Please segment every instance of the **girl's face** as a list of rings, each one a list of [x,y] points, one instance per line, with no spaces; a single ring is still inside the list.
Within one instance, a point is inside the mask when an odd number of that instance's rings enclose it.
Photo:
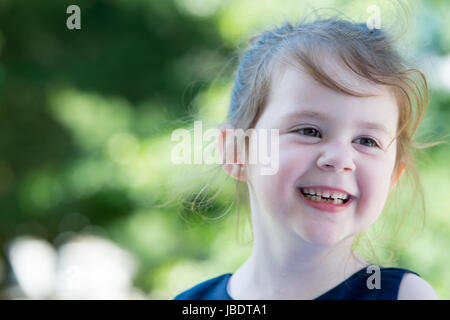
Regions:
[[[284,236],[296,234],[309,242],[317,244],[332,244],[362,232],[375,221],[382,211],[392,183],[391,177],[396,159],[396,141],[386,148],[396,132],[398,117],[398,111],[395,98],[386,90],[359,79],[343,69],[335,69],[340,80],[357,92],[375,94],[370,97],[356,97],[341,93],[326,87],[313,80],[309,75],[291,67],[287,67],[273,81],[266,108],[254,128],[279,129],[279,171],[273,175],[261,175],[260,165],[249,165],[246,172],[246,177],[249,187],[253,216],[259,227],[267,228],[266,233],[277,230]],[[344,190],[351,200],[345,205],[331,205],[309,200],[300,192],[320,193],[325,197],[333,197],[332,188]]]

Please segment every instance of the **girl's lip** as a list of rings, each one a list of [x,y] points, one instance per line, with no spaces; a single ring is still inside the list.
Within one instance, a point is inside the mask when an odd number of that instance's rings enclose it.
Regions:
[[[305,203],[311,207],[319,210],[328,212],[333,213],[337,213],[342,211],[348,208],[349,206],[353,201],[353,197],[350,197],[348,201],[346,203],[340,204],[336,204],[323,202],[313,201],[305,197],[300,190],[301,189],[297,189],[297,192],[300,197],[305,201]]]
[[[346,194],[350,197],[355,197],[354,195],[347,191],[339,188],[323,185],[305,185],[303,186],[297,186],[298,189],[303,189],[307,188],[320,189],[324,191],[332,191]]]

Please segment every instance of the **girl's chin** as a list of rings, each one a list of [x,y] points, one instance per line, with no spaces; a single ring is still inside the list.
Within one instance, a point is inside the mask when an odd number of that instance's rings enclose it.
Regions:
[[[312,245],[323,246],[333,246],[338,244],[341,240],[342,239],[336,239],[328,237],[329,238],[321,238],[317,237],[315,238],[306,238],[305,240]]]
[[[336,228],[332,230],[321,229],[317,228],[310,228],[306,227],[301,230],[295,230],[296,233],[305,241],[311,244],[316,245],[330,246],[335,245],[339,243],[347,237],[347,235],[342,233],[342,229]]]

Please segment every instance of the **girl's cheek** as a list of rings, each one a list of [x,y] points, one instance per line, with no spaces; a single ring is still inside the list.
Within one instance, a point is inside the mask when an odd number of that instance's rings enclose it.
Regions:
[[[314,164],[314,152],[311,150],[307,152],[302,147],[297,144],[280,144],[279,159],[279,169],[277,175],[273,177],[280,191],[282,190],[289,193],[299,178],[307,173],[307,171],[311,169]]]
[[[279,150],[280,158],[280,164],[284,162],[285,165],[288,165],[288,163],[294,163],[297,167],[301,167],[303,165],[311,165],[311,162],[313,162],[316,156],[317,145],[313,144],[297,143],[290,141],[283,142],[285,143],[280,142],[280,152]]]
[[[356,178],[357,184],[360,194],[360,198],[359,205],[367,209],[371,208],[371,211],[377,212],[382,210],[387,194],[389,183],[389,165],[384,161],[372,159],[365,159],[365,161],[359,161],[356,165]]]

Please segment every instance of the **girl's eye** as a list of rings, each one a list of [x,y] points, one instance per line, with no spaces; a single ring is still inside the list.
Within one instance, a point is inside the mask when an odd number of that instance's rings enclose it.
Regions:
[[[294,131],[301,133],[303,135],[313,137],[321,137],[320,133],[317,129],[310,127],[304,127],[306,128],[301,128]],[[366,137],[361,137],[356,139],[356,141],[362,141],[360,142],[363,146],[374,148],[372,147],[380,148],[378,144],[374,139]]]
[[[360,137],[362,138],[357,138],[356,141],[359,140],[364,142],[361,143],[365,146],[370,147],[376,147],[380,148],[379,147],[376,141],[370,138],[364,137]]]
[[[314,128],[310,127],[305,127],[307,128],[301,128],[295,131],[299,132],[304,135],[309,136],[316,137],[320,137],[320,135],[319,131]]]

